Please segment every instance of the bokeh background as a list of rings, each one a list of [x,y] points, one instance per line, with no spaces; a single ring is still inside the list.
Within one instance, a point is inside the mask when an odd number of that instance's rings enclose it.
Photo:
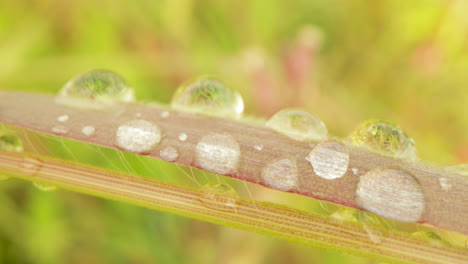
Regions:
[[[301,107],[321,118],[327,125],[331,135],[345,137],[362,121],[371,118],[383,118],[399,123],[415,141],[421,159],[442,166],[468,162],[468,15],[468,2],[461,0],[378,0],[263,0],[241,1],[215,0],[173,0],[159,1],[87,0],[73,1],[51,0],[0,0],[0,88],[54,94],[74,75],[96,68],[106,68],[122,74],[135,89],[138,101],[168,104],[176,88],[184,82],[200,75],[213,74],[242,94],[246,105],[246,115],[265,119],[283,107]],[[346,256],[328,250],[305,247],[276,239],[124,204],[65,191],[43,192],[32,187],[30,183],[11,179],[0,184],[0,263],[376,263],[375,260]],[[278,202],[323,214],[333,212],[333,205],[291,195],[146,158],[18,130],[25,143],[25,150],[195,186],[215,180],[231,184],[244,197]]]

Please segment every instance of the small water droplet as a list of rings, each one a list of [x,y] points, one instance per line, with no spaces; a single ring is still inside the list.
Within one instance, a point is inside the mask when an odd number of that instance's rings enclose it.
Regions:
[[[347,148],[340,144],[336,142],[329,141],[327,142],[322,142],[316,145],[306,158],[310,163],[313,168],[315,173],[319,176],[325,179],[330,180],[339,178],[343,176],[346,172],[348,168],[349,158],[349,154]]]
[[[179,156],[179,154],[176,148],[169,146],[160,150],[160,156],[163,160],[171,162],[175,161]]]
[[[43,191],[48,192],[57,190],[57,187],[53,185],[36,182],[33,182],[34,187],[35,187],[40,190]]]
[[[173,108],[184,111],[223,117],[232,117],[237,118],[242,115],[244,108],[243,100],[239,93],[226,87],[223,83],[215,79],[208,77],[204,77],[182,86],[177,90],[173,97],[171,105]]]
[[[18,137],[13,133],[4,128],[0,127],[0,150],[15,152],[22,152],[23,150],[23,145],[21,139]]]
[[[161,138],[161,133],[159,128],[157,125],[145,120],[140,119],[136,119],[119,126],[116,131],[116,145],[120,148],[127,151],[141,154],[145,153],[149,153],[160,142]]]
[[[447,191],[451,189],[452,187],[452,185],[447,178],[439,178],[438,180],[441,187],[444,191]]]
[[[264,147],[264,146],[260,144],[261,145],[256,145],[255,144],[254,149],[258,151],[262,151]]]
[[[227,134],[212,133],[205,136],[200,140],[196,146],[196,157],[197,163],[201,168],[214,173],[221,174],[231,174],[236,172],[237,170],[240,157],[240,147],[238,143],[231,135]]]
[[[412,233],[411,236],[421,240],[423,240],[427,242],[432,245],[437,246],[441,246],[448,245],[448,242],[444,241],[440,235],[434,232],[430,231],[421,230]]]
[[[300,141],[314,141],[323,140],[327,139],[327,129],[323,122],[314,116],[307,112],[297,109],[283,109],[275,114],[267,121],[266,126],[272,129],[293,139]]]
[[[168,111],[163,111],[163,113],[162,111],[160,115],[161,117],[162,118],[168,118],[170,116],[170,112]]]
[[[219,211],[235,213],[238,205],[239,197],[233,188],[226,184],[218,183],[209,183],[201,187],[200,202],[205,206],[212,209]]]
[[[262,177],[262,181],[265,185],[278,190],[285,191],[289,191],[295,189],[297,185],[298,171],[295,159],[293,158],[280,158],[270,163],[263,169],[261,177]]]
[[[60,122],[65,122],[69,120],[69,116],[65,114],[63,115],[59,115],[61,116],[57,117],[57,121]]]
[[[365,146],[380,153],[393,156],[399,158],[416,159],[416,150],[414,146],[414,141],[406,135],[401,128],[392,122],[376,119],[372,119],[362,123],[353,133],[351,137],[353,144],[360,146]]]
[[[22,173],[33,176],[37,174],[41,169],[43,166],[43,161],[42,161],[39,159],[31,157],[24,157],[20,163],[19,162],[19,167]]]
[[[359,171],[357,168],[353,168],[351,169],[354,175],[357,175]]]
[[[81,131],[84,135],[89,137],[90,136],[94,135],[95,131],[95,127],[91,126],[84,126]]]
[[[421,218],[425,205],[424,196],[420,185],[413,176],[406,172],[398,169],[379,168],[370,171],[361,177],[356,192],[356,202],[364,209],[381,216],[399,221],[412,222],[416,222]]]
[[[50,130],[54,133],[58,135],[64,135],[68,133],[69,131],[69,129],[68,128],[64,126],[58,125],[59,126],[55,126]]]
[[[57,102],[68,105],[72,105],[76,107],[91,108],[100,108],[111,105],[117,102],[130,102],[134,101],[134,94],[133,89],[129,87],[121,76],[111,71],[105,70],[93,70],[77,76],[75,77],[65,84],[57,98]]]
[[[183,142],[187,140],[188,137],[186,133],[179,133],[178,138],[179,140]]]

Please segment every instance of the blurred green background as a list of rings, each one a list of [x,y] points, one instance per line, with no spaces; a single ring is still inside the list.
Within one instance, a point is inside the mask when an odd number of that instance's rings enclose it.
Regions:
[[[264,0],[242,1],[212,0],[176,0],[156,1],[88,0],[72,1],[50,0],[0,0],[0,88],[54,94],[74,75],[96,68],[107,68],[122,74],[135,89],[138,101],[168,104],[175,89],[184,81],[203,74],[213,74],[243,94],[247,115],[264,118],[285,107],[301,107],[321,118],[328,127],[331,135],[345,137],[363,120],[371,118],[389,119],[401,125],[415,141],[420,158],[441,166],[468,162],[468,88],[468,2],[461,0],[370,1],[366,0]],[[306,247],[279,240],[146,209],[60,190],[49,194],[35,189],[28,183],[16,179],[0,183],[0,263],[376,263],[372,260],[341,255],[331,251]],[[196,186],[215,180],[230,183],[244,197],[290,204],[300,208],[326,214],[333,210],[333,206],[247,184],[155,160],[28,132],[19,131],[21,138],[27,139],[26,150]]]

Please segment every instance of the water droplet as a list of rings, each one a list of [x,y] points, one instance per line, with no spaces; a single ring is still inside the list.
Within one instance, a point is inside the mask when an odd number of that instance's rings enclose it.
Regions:
[[[438,180],[441,187],[444,191],[447,191],[451,189],[452,187],[452,185],[447,178],[439,178]]]
[[[24,157],[20,163],[19,162],[19,167],[22,172],[24,174],[33,176],[37,174],[43,166],[43,161],[42,161],[39,159],[31,157]]]
[[[445,168],[454,171],[463,175],[468,176],[468,164],[459,164],[461,165],[450,166]]]
[[[50,130],[54,133],[58,135],[64,135],[68,133],[69,131],[69,129],[68,128],[64,126],[58,125],[59,126],[55,126]]]
[[[235,213],[237,208],[238,200],[239,202],[239,197],[233,188],[226,184],[216,183],[209,183],[201,187],[200,202],[206,207],[220,211],[226,212],[230,212]]]
[[[381,216],[399,221],[416,222],[420,219],[425,207],[424,196],[421,187],[414,177],[408,173],[398,169],[393,169],[379,168],[370,171],[361,177],[356,192],[356,202],[364,209]]]
[[[184,141],[186,141],[188,137],[186,133],[179,133],[178,138],[179,140],[183,142]]]
[[[289,191],[294,189],[297,185],[298,171],[295,159],[293,158],[280,158],[270,163],[263,169],[261,177],[262,177],[262,181],[265,185],[278,190],[285,191]]]
[[[168,111],[163,111],[163,113],[162,111],[160,115],[161,117],[162,118],[168,118],[170,116],[170,112]]]
[[[58,117],[57,116],[57,121],[60,122],[64,122],[68,121],[69,117],[69,116],[65,114],[63,115],[62,115]]]
[[[325,179],[330,180],[342,177],[346,172],[348,168],[349,158],[349,154],[347,148],[340,144],[336,142],[329,141],[317,144],[313,150],[309,154],[306,158],[310,163],[313,168],[315,173],[319,176]]]
[[[160,156],[163,160],[171,162],[175,161],[179,156],[179,154],[176,148],[169,146],[170,147],[166,147],[161,150],[160,151]]]
[[[81,131],[84,135],[89,137],[90,136],[94,135],[95,131],[95,128],[92,126],[84,126]]]
[[[264,146],[260,144],[261,145],[256,145],[255,144],[254,149],[258,151],[262,151],[264,147]]]
[[[132,88],[128,87],[125,80],[119,75],[111,71],[105,70],[94,70],[75,77],[65,84],[57,98],[57,102],[63,104],[86,108],[100,108],[111,105],[117,102],[130,102],[134,101],[134,93]]]
[[[54,191],[58,188],[56,186],[48,184],[41,183],[37,182],[33,182],[33,185],[38,189],[42,191],[48,192],[53,191]]]
[[[448,244],[448,242],[444,241],[440,235],[434,232],[430,231],[421,230],[412,233],[411,236],[421,240],[423,240],[427,242],[432,245],[437,246],[443,246]]]
[[[223,117],[233,117],[237,118],[242,115],[244,108],[243,100],[239,93],[226,87],[223,83],[215,79],[207,77],[209,78],[201,78],[189,84],[181,86],[174,95],[172,101],[171,106],[182,111],[191,112]]]
[[[353,168],[351,169],[354,175],[357,175],[359,171],[357,168]]]
[[[0,127],[0,149],[5,151],[18,152],[22,152],[23,150],[23,145],[21,140],[13,133],[5,129]]]
[[[323,140],[327,139],[327,129],[323,122],[311,114],[301,110],[297,109],[283,109],[275,114],[267,121],[266,126],[272,129],[293,139],[300,141],[316,141]]]
[[[399,158],[416,159],[416,151],[414,145],[414,141],[403,132],[399,126],[388,121],[372,119],[362,123],[353,133],[351,137],[353,144],[360,146],[365,146],[380,153],[393,156]]]
[[[116,131],[116,145],[120,148],[127,151],[131,152],[140,153],[149,153],[160,142],[161,138],[161,133],[159,128],[157,125],[145,120],[140,119],[136,119],[119,126]]]
[[[197,163],[201,168],[214,173],[221,174],[231,174],[236,172],[237,170],[240,157],[240,147],[238,143],[231,135],[227,134],[212,133],[203,137],[196,146],[196,155]]]

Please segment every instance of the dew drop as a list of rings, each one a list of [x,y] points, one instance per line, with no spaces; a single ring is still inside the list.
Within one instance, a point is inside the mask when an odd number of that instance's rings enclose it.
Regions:
[[[160,115],[161,117],[162,118],[168,118],[170,116],[170,112],[168,111],[163,111],[163,113],[162,111]]]
[[[349,158],[349,153],[346,147],[336,142],[329,141],[327,142],[322,142],[316,145],[306,158],[310,163],[313,168],[314,172],[319,176],[325,179],[330,180],[339,178],[343,176],[346,172],[348,168]]]
[[[233,188],[226,184],[218,183],[209,183],[201,187],[200,202],[205,206],[209,208],[219,211],[235,213],[237,209],[239,197]]]
[[[420,219],[425,207],[424,196],[421,187],[414,177],[408,173],[398,169],[393,169],[379,168],[370,171],[361,177],[356,192],[356,203],[366,210],[381,216],[399,221],[412,222],[416,222]]]
[[[164,148],[160,150],[160,156],[163,160],[171,162],[175,161],[179,156],[179,154],[176,148],[169,146],[168,147],[164,147]]]
[[[0,150],[15,152],[22,152],[23,150],[23,145],[21,139],[11,132],[6,129],[0,127]]]
[[[240,157],[240,147],[238,143],[231,135],[227,134],[212,133],[205,136],[200,140],[196,146],[196,159],[197,163],[201,168],[214,173],[221,174],[231,174],[236,172],[237,170]]]
[[[447,178],[440,178],[438,179],[439,183],[439,184],[444,191],[447,191],[451,189],[452,188],[452,184],[450,182]]]
[[[179,140],[183,142],[187,140],[188,137],[186,133],[179,133],[178,138]]]
[[[292,109],[288,108],[280,111],[275,114],[267,121],[266,126],[272,129],[293,139],[300,141],[314,141],[323,140],[327,139],[327,129],[323,122],[314,116],[307,112],[297,109]]]
[[[351,137],[353,144],[360,146],[365,146],[380,153],[393,156],[399,158],[416,159],[416,150],[414,146],[414,141],[406,135],[401,128],[392,122],[376,119],[372,119],[362,123],[352,134]]]
[[[262,177],[262,181],[265,185],[278,190],[285,191],[289,191],[294,189],[297,185],[298,171],[295,159],[293,158],[280,158],[270,163],[263,169],[261,177]]]
[[[64,135],[68,133],[69,131],[69,129],[68,128],[64,126],[59,125],[57,126],[52,127],[51,131],[55,134],[60,135]]]
[[[117,146],[122,149],[131,152],[143,154],[148,153],[160,142],[161,138],[161,133],[159,128],[157,125],[145,120],[140,119],[136,119],[119,126],[116,131],[116,137],[115,141]]]
[[[353,168],[351,169],[354,175],[357,175],[359,171],[357,168]]]
[[[264,147],[264,146],[260,144],[261,145],[256,145],[255,144],[254,149],[258,151],[262,151]]]
[[[90,136],[94,135],[95,131],[95,127],[91,126],[84,126],[81,130],[81,131],[84,135],[89,137]]]
[[[65,114],[63,115],[59,115],[61,116],[57,117],[57,121],[60,122],[65,122],[69,120],[69,116]]]
[[[31,157],[24,157],[20,163],[19,164],[19,168],[21,172],[27,175],[33,176],[37,174],[40,171],[43,166],[43,161],[42,161],[39,159]]]
[[[38,190],[48,192],[54,191],[58,188],[56,186],[48,184],[41,183],[37,182],[33,182],[34,188],[35,186]]]
[[[222,117],[232,117],[237,118],[242,115],[244,108],[243,100],[239,93],[226,87],[223,83],[215,79],[208,77],[200,78],[191,83],[182,86],[177,90],[172,99],[171,106],[176,109],[183,111]]]
[[[100,108],[111,105],[117,102],[130,102],[134,101],[134,93],[133,89],[129,87],[123,77],[111,71],[105,70],[93,70],[77,76],[67,82],[60,92],[56,102],[77,107],[88,108]]]
[[[429,231],[422,230],[418,231],[411,233],[411,236],[417,238],[417,239],[425,241],[432,245],[437,246],[443,246],[448,244],[448,242],[444,241],[440,235],[434,232],[430,231]]]

